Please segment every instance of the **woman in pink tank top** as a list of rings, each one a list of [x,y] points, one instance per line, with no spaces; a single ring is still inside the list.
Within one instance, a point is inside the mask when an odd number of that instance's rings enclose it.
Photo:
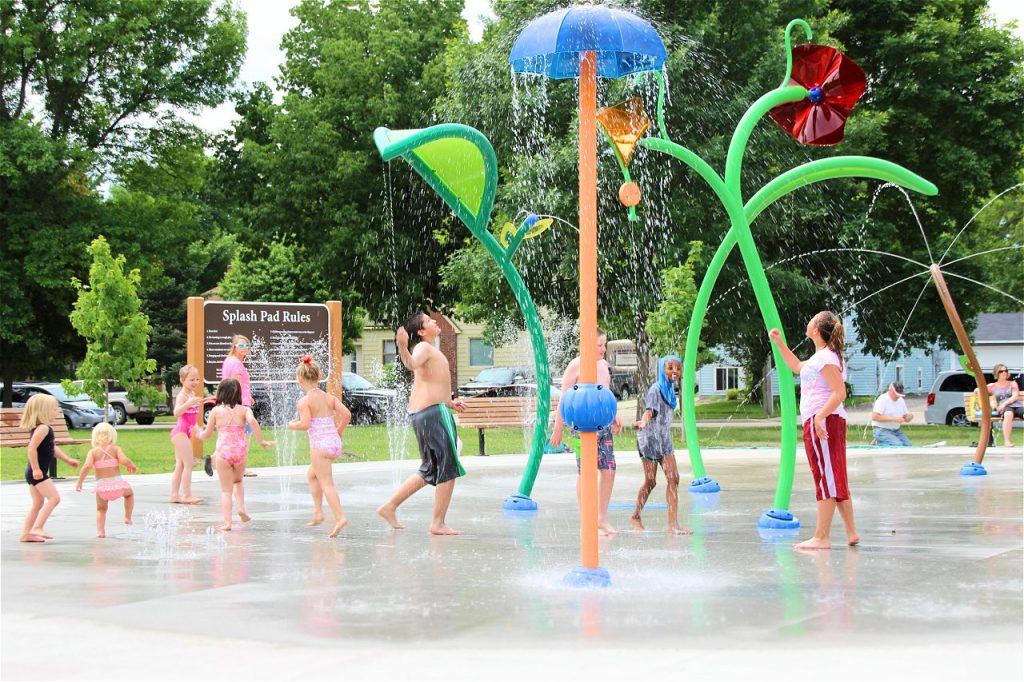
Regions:
[[[768,332],[788,368],[800,376],[801,397],[800,408],[806,454],[814,481],[818,512],[816,528],[813,538],[797,544],[794,548],[807,550],[830,549],[830,531],[832,519],[837,508],[844,523],[849,546],[859,543],[848,485],[846,461],[846,413],[842,403],[846,397],[846,366],[843,359],[844,331],[841,320],[833,312],[823,311],[813,317],[807,325],[806,336],[814,342],[815,352],[807,361],[802,361],[788,348],[778,328]]]
[[[239,382],[241,393],[241,404],[246,407],[252,408],[254,403],[251,391],[251,381],[250,374],[244,363],[250,351],[251,345],[249,339],[242,335],[233,335],[229,352],[222,364],[221,375],[221,382],[232,377]],[[244,476],[256,476],[254,472],[246,470]],[[208,473],[210,473],[208,464]]]

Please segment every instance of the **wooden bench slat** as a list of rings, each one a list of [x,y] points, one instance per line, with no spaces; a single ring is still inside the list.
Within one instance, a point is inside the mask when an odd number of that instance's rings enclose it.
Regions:
[[[466,409],[457,415],[460,428],[476,428],[479,433],[479,455],[485,455],[485,429],[496,428],[533,427],[536,423],[537,397],[505,397],[503,398],[470,398],[465,400]],[[552,397],[549,418],[554,415],[560,399]]]
[[[0,447],[10,448],[27,447],[30,440],[31,434],[29,429],[21,429],[20,424],[21,418],[24,412],[24,408],[2,408],[0,412]],[[89,442],[85,440],[71,438],[65,422],[63,416],[58,416],[52,420],[50,425],[54,432],[55,441],[56,445],[74,445]]]

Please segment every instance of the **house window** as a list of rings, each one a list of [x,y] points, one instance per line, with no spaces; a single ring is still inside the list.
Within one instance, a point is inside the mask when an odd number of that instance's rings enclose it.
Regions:
[[[354,350],[353,351],[350,357],[350,367],[349,369],[350,373],[358,373],[358,361],[357,363],[358,355],[358,351]]]
[[[895,381],[899,383],[904,383],[904,366],[898,364],[895,369],[896,369],[896,376]]]
[[[923,368],[918,368],[917,373],[917,389],[919,392],[923,392],[924,378],[924,373]]]
[[[469,339],[469,345],[470,365],[488,367],[493,366],[493,348],[481,339]]]
[[[715,368],[715,392],[724,392],[729,389],[739,389],[739,367],[728,367],[720,366]]]
[[[385,366],[396,362],[397,358],[397,348],[395,340],[384,340],[383,344],[382,361]]]

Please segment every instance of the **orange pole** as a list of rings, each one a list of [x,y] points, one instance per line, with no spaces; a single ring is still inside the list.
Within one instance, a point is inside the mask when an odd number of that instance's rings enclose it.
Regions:
[[[588,51],[581,58],[579,83],[579,241],[580,333],[580,383],[592,384],[597,382],[597,250],[596,99],[596,52]],[[597,515],[598,503],[597,433],[581,433],[580,515],[581,523],[581,563],[583,568],[594,569],[599,568]]]
[[[330,347],[330,371],[327,384],[328,392],[340,399],[342,398],[342,374],[343,370],[342,355],[342,301],[327,301]]]
[[[976,452],[973,460],[977,465],[982,463],[987,447],[992,425],[990,403],[986,380],[983,371],[974,351],[969,337],[956,309],[952,298],[938,264],[933,264],[930,268],[938,293],[955,333],[968,360],[969,365],[978,385],[979,400],[982,416],[981,433],[976,448]]]
[[[204,372],[205,323],[204,318],[204,299],[200,297],[188,297],[186,313],[187,317],[187,349],[186,362],[197,368],[200,382],[199,389],[201,395],[205,393]],[[191,438],[193,457],[203,458],[203,442],[197,438]],[[204,409],[200,409],[197,419],[197,424],[201,429],[204,424],[203,415]]]

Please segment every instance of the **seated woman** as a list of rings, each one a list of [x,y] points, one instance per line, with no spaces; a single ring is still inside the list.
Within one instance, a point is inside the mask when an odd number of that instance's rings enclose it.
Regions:
[[[993,367],[994,382],[988,384],[988,391],[994,399],[994,413],[1002,419],[1004,447],[1013,447],[1011,440],[1014,418],[1024,418],[1024,404],[1020,401],[1021,396],[1019,388],[1016,382],[1010,378],[1010,373],[1006,365],[1000,363]]]

